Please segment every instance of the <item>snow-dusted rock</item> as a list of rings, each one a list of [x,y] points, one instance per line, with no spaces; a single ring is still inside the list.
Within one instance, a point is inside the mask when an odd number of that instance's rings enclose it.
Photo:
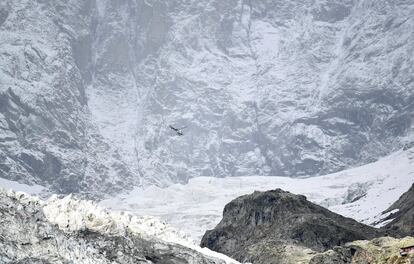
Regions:
[[[113,192],[136,183],[138,179],[132,179],[131,171],[119,156],[115,148],[106,142],[93,122],[88,105],[86,93],[86,74],[82,63],[90,58],[84,52],[89,44],[84,41],[92,38],[92,29],[96,23],[93,1],[34,1],[22,0],[14,1],[6,0],[1,2],[0,11],[0,164],[0,177],[31,184],[35,183],[51,187],[61,193],[66,193],[83,191],[95,195]]]
[[[60,199],[54,196],[45,202],[36,198],[23,193],[7,192],[0,190],[0,263],[89,263],[93,264],[104,263],[187,263],[191,264],[212,263],[222,263],[237,264],[237,262],[219,254],[197,247],[178,232],[153,218],[133,216],[121,213],[112,213],[100,208],[91,202],[79,200],[71,196]]]
[[[257,0],[253,1],[191,0],[85,0],[55,1],[3,0],[0,10],[0,177],[51,186],[60,192],[88,192],[96,195],[110,193],[129,186],[153,184],[162,185],[187,181],[190,177],[203,176],[287,175],[292,176],[325,173],[372,161],[401,147],[412,133],[413,93],[414,3],[404,0],[328,0],[306,1]],[[170,124],[187,127],[181,138],[168,128]]]

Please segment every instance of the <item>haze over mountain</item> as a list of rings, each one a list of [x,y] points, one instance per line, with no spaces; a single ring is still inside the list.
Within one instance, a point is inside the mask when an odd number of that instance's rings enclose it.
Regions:
[[[308,1],[254,0],[173,0],[167,1],[145,0],[73,0],[63,1],[41,0],[3,0],[0,4],[0,177],[22,182],[46,185],[59,192],[82,192],[95,195],[110,194],[135,185],[156,184],[160,186],[187,181],[190,177],[265,175],[296,176],[322,174],[373,161],[402,147],[413,136],[414,84],[414,2],[407,0],[322,0]],[[168,125],[187,126],[181,138],[169,129]]]

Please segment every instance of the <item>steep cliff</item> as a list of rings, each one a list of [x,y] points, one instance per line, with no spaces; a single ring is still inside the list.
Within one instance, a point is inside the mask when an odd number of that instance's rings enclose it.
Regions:
[[[414,236],[414,183],[409,190],[400,197],[400,199],[395,202],[385,213],[390,213],[388,217],[384,219],[387,223],[384,228],[391,231],[397,231],[404,235],[409,235]]]
[[[97,22],[95,8],[91,1],[30,1],[1,1],[0,46],[0,177],[27,183],[36,183],[51,187],[60,193],[83,192],[97,196],[107,193],[112,193],[138,182],[114,147],[106,142],[92,119],[86,94],[87,76],[87,69],[91,68],[91,45],[90,40]]]
[[[111,193],[129,186],[153,184],[162,185],[185,181],[195,176],[290,175],[320,174],[371,161],[401,147],[412,135],[414,84],[413,44],[414,4],[405,0],[323,0],[311,1],[187,0],[97,0],[56,2],[51,0],[3,0],[0,6],[0,177],[50,186],[60,192]],[[171,125],[187,126],[183,137],[178,137],[167,127]]]

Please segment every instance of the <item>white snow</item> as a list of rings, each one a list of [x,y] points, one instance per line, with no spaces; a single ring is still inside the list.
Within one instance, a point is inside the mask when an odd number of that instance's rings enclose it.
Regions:
[[[94,203],[89,201],[84,201],[76,199],[69,195],[62,199],[57,198],[57,196],[53,196],[47,200],[43,209],[45,215],[49,221],[58,225],[60,229],[70,232],[80,230],[92,230],[101,233],[108,234],[112,234],[124,236],[128,233],[136,234],[149,239],[156,238],[169,243],[179,244],[199,252],[205,255],[224,260],[227,264],[238,264],[238,262],[224,255],[205,248],[201,248],[195,244],[192,240],[187,238],[186,235],[165,223],[155,218],[148,216],[138,216],[122,212],[111,212],[106,210]]]
[[[151,186],[144,189],[135,189],[128,194],[121,194],[116,197],[102,201],[99,205],[92,202],[78,200],[70,196],[60,199],[54,196],[42,203],[44,212],[49,221],[57,224],[60,228],[69,232],[86,228],[100,232],[121,235],[126,232],[131,232],[148,237],[154,237],[169,243],[176,243],[193,249],[210,256],[222,259],[229,263],[238,263],[220,254],[196,245],[206,230],[212,228],[220,221],[223,208],[231,200],[241,195],[248,194],[256,190],[262,191],[279,188],[298,194],[306,195],[308,199],[339,213],[367,224],[375,224],[379,227],[386,224],[382,219],[392,213],[380,214],[385,210],[405,192],[409,189],[414,179],[414,150],[399,151],[374,163],[332,174],[323,176],[303,178],[273,177],[265,177],[261,176],[220,178],[202,177],[191,179],[187,185],[176,184],[166,188]],[[0,178],[0,186],[18,191],[23,191],[31,194],[40,195],[47,190],[41,186],[29,186]],[[102,206],[112,209],[107,211]]]
[[[304,178],[272,177],[260,177],[262,176],[221,178],[203,177],[191,179],[187,185],[175,184],[166,188],[151,186],[144,189],[136,189],[128,194],[122,194],[115,198],[102,201],[101,205],[116,210],[125,210],[138,215],[150,215],[158,217],[192,236],[195,240],[199,240],[207,229],[212,229],[220,221],[224,206],[233,199],[239,196],[251,193],[256,190],[262,191],[279,188],[298,194],[303,194],[310,200],[328,208],[333,211],[367,224],[376,223],[386,216],[380,214],[385,210],[405,192],[409,189],[414,180],[414,164],[412,160],[414,153],[405,151],[399,151],[389,156],[367,165],[324,176]]]
[[[111,212],[91,201],[77,199],[72,194],[60,199],[57,195],[53,195],[45,201],[35,196],[32,196],[22,191],[8,190],[8,187],[4,188],[0,187],[0,193],[6,193],[9,197],[14,197],[24,204],[29,204],[33,202],[42,208],[45,215],[48,221],[56,225],[62,230],[68,233],[75,232],[81,230],[91,230],[103,234],[126,236],[129,234],[133,234],[149,240],[157,239],[170,244],[178,244],[194,250],[211,257],[222,260],[227,264],[238,264],[240,263],[222,254],[198,246],[183,233],[154,217],[133,215],[125,212]],[[7,185],[21,190],[25,190],[34,193],[45,189],[37,187],[37,189],[26,186],[1,180],[0,184]]]
[[[39,185],[31,185],[23,184],[13,181],[8,180],[6,179],[0,178],[0,187],[4,188],[6,190],[11,191],[9,190],[20,191],[28,194],[35,195],[40,195],[48,190],[44,187]]]

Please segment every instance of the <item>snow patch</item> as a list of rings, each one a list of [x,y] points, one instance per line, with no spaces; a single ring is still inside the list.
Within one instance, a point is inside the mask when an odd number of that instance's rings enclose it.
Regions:
[[[6,190],[14,190],[33,195],[40,195],[43,193],[47,192],[47,190],[45,187],[38,185],[31,185],[23,184],[13,181],[8,180],[6,179],[0,178],[0,186]]]

